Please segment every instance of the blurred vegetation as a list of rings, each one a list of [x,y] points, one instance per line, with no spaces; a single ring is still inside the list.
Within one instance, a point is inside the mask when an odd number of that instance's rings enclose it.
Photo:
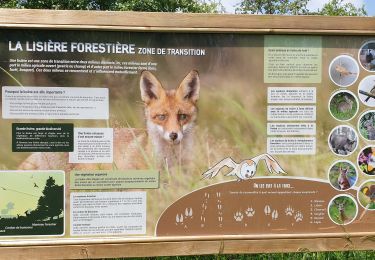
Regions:
[[[247,14],[282,14],[299,15],[308,14],[309,12],[306,6],[310,0],[292,0],[288,1],[280,0],[273,1],[261,0],[243,0],[236,9],[236,13]]]
[[[196,13],[225,13],[225,9],[220,0],[145,0],[141,1],[137,0],[67,0],[8,0],[0,1],[0,8],[16,8],[39,9],[74,10],[98,10],[121,11],[135,11],[158,12],[173,12]],[[307,9],[307,5],[311,0],[276,0],[272,1],[266,0],[243,0],[235,5],[237,14],[257,14],[300,15],[317,15],[340,16],[366,16],[367,14],[363,4],[359,9],[352,3],[341,0],[331,0],[316,11],[313,12]]]
[[[68,0],[70,1],[62,0],[10,0],[6,1],[0,1],[0,7],[7,8],[45,9],[66,10],[96,10],[119,11],[137,11],[160,12],[176,12],[199,13],[213,13],[222,12],[223,8],[220,2],[212,1],[190,0],[146,0],[142,1],[136,0]]]
[[[368,16],[363,4],[360,8],[356,8],[352,3],[344,3],[344,0],[331,0],[330,2],[324,5],[322,9],[317,13],[321,15],[334,16]]]
[[[345,251],[343,252],[309,252],[287,253],[276,253],[268,254],[270,253],[254,254],[218,255],[191,256],[182,256],[160,257],[156,257],[142,258],[149,260],[213,260],[211,259],[220,260],[281,260],[279,259],[292,260],[299,259],[308,260],[312,259],[317,260],[329,259],[330,260],[346,259],[351,260],[357,259],[366,260],[375,259],[375,251]],[[134,259],[141,259],[139,258],[131,258]]]

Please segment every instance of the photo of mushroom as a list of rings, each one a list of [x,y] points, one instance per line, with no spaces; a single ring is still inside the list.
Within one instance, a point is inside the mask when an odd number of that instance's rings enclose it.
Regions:
[[[358,64],[355,59],[348,55],[341,55],[333,59],[329,66],[329,74],[330,78],[337,86],[342,87],[347,87],[353,84],[358,79],[359,73],[359,68]]]
[[[340,91],[332,95],[329,104],[329,110],[332,116],[336,119],[342,121],[347,121],[353,118],[356,114],[358,110],[358,103],[357,99],[353,93],[349,91]]]
[[[358,200],[361,206],[365,208],[367,210],[375,210],[375,180],[368,180],[361,185],[358,190]]]
[[[360,63],[363,68],[368,71],[375,71],[375,41],[368,41],[370,42],[366,42],[360,49],[358,57]]]
[[[370,75],[361,80],[358,87],[358,95],[362,103],[370,107],[375,107],[375,75]]]
[[[360,135],[365,139],[370,141],[374,141],[375,139],[375,110],[371,110],[366,112],[361,115],[358,121],[358,127]]]
[[[337,155],[346,156],[352,154],[357,147],[358,143],[358,137],[355,131],[352,127],[344,125],[341,125],[336,127],[331,131],[328,142],[331,150],[331,151]]]
[[[354,164],[349,161],[343,160],[334,163],[330,168],[328,174],[329,181],[332,187],[336,189],[336,190],[343,191],[348,190],[354,186],[358,178],[358,175],[355,167]]]
[[[358,157],[358,166],[359,168],[364,174],[369,175],[375,175],[375,146],[368,146],[364,148],[363,148],[359,154]]]

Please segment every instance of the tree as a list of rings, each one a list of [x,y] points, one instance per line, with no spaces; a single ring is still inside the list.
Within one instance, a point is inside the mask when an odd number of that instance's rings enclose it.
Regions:
[[[236,13],[247,14],[284,14],[295,15],[308,14],[308,10],[307,10],[306,6],[309,0],[275,0],[274,1],[268,0],[243,0],[236,9]]]
[[[223,12],[223,7],[219,1],[211,0],[206,1],[202,0],[145,0],[141,1],[137,0],[68,0],[70,1],[62,0],[14,0],[2,1],[0,0],[0,7],[11,8],[45,9],[68,10],[99,10],[122,11],[137,11],[160,12],[180,12],[203,13]]]
[[[118,1],[117,6],[117,10],[128,11],[139,11],[162,12],[179,12],[202,13],[211,13],[222,12],[223,8],[220,2],[212,1],[186,0],[148,0],[144,1],[132,0],[130,1]]]
[[[368,16],[363,4],[360,8],[356,8],[352,3],[344,3],[344,0],[331,0],[331,1],[327,3],[323,6],[322,10],[318,10],[317,14],[321,15],[334,16]]]
[[[43,195],[39,198],[37,208],[35,214],[39,216],[37,218],[42,219],[49,217],[51,221],[55,216],[59,216],[63,211],[64,206],[63,199],[64,194],[63,189],[63,185],[56,185],[55,180],[51,177],[49,177],[46,182],[46,184],[43,191]]]

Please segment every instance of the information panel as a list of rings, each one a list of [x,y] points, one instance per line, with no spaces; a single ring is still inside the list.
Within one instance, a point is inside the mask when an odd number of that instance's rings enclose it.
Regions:
[[[192,33],[67,30],[1,29],[0,34],[0,82],[2,87],[0,130],[0,241],[31,240],[47,235],[56,239],[105,237],[146,238],[229,236],[239,235],[252,237],[282,234],[297,238],[306,235],[339,235],[375,232],[375,41],[368,36],[290,35],[266,35],[246,33]]]

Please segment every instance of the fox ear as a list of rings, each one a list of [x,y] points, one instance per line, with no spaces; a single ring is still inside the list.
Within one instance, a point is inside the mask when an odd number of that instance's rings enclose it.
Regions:
[[[199,95],[200,85],[199,75],[197,70],[193,70],[189,72],[189,73],[183,80],[178,88],[176,92],[176,95],[182,99],[185,99],[190,100],[194,103],[199,99]]]
[[[145,103],[149,103],[154,99],[159,99],[163,96],[165,95],[165,91],[158,79],[150,72],[148,71],[144,71],[141,73],[140,82],[141,98]]]

